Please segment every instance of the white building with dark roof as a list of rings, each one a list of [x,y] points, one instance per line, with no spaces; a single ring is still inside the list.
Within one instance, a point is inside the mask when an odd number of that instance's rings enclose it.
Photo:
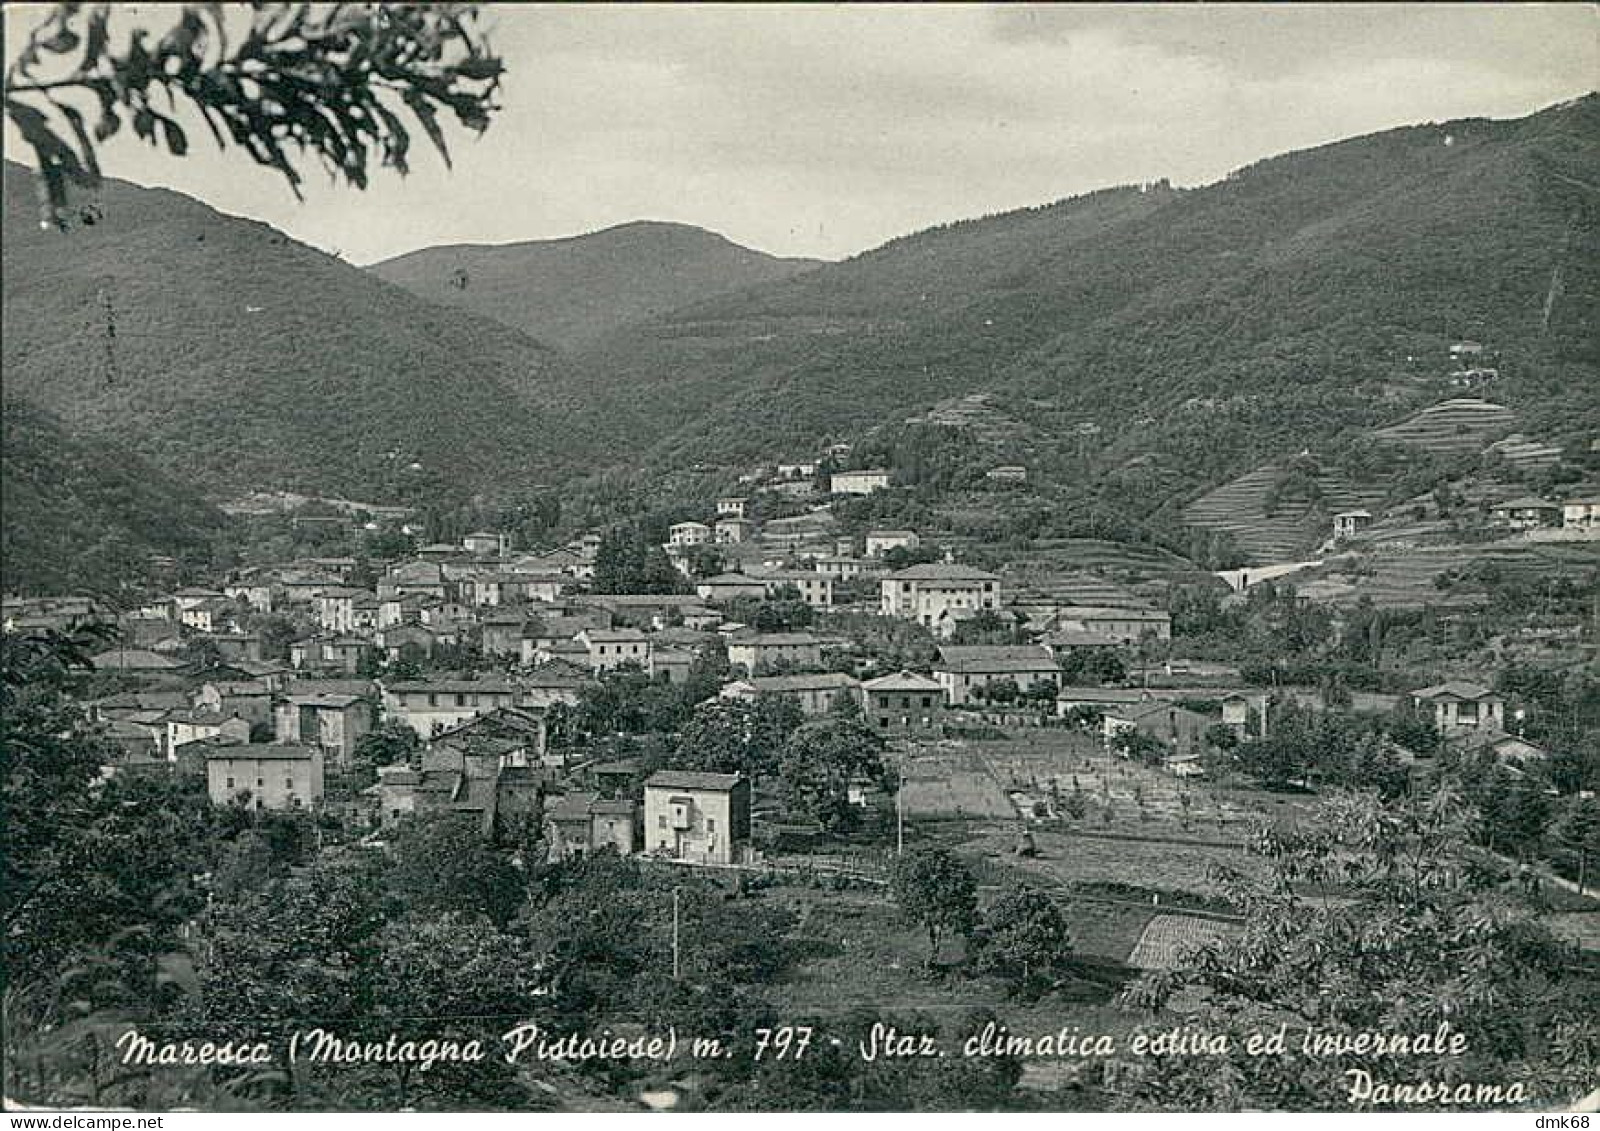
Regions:
[[[644,784],[644,805],[643,852],[661,857],[707,864],[729,864],[743,861],[749,849],[751,792],[749,782],[741,775],[663,769],[651,775]]]
[[[669,527],[669,546],[688,546],[708,544],[713,541],[714,533],[712,526],[696,521],[688,521],[675,524]]]
[[[1163,610],[1143,608],[1098,606],[1063,606],[1058,609],[1053,619],[1058,630],[1088,634],[1109,642],[1122,643],[1136,642],[1148,634],[1159,640],[1168,640],[1171,636],[1171,616]],[[1046,643],[1051,644],[1051,638],[1046,636]]]
[[[833,494],[869,495],[890,485],[890,472],[885,469],[867,469],[832,473],[830,480],[830,489]]]
[[[753,700],[761,695],[774,695],[794,701],[804,715],[812,717],[825,715],[844,701],[861,699],[861,683],[851,675],[835,672],[822,672],[752,677],[734,681],[724,686],[719,694],[720,698]]]
[[[913,566],[890,574],[881,581],[881,611],[883,615],[913,620],[931,627],[948,613],[998,611],[1001,604],[1001,589],[999,576],[983,570],[952,563],[932,563]]]
[[[1411,700],[1417,709],[1430,714],[1436,728],[1444,734],[1473,729],[1504,730],[1504,697],[1491,689],[1468,681],[1454,680],[1411,692]]]
[[[1037,683],[1060,684],[1060,671],[1056,659],[1048,649],[1038,645],[1007,645],[1003,646],[946,646],[940,649],[940,660],[934,664],[934,676],[943,688],[950,704],[958,706],[972,702],[985,686],[1009,680],[1020,690],[1025,690]]]
[[[318,749],[308,746],[248,744],[215,747],[206,756],[207,793],[214,804],[223,805],[247,799],[250,808],[280,810],[315,806],[321,799],[324,791],[322,754]]]
[[[821,664],[821,642],[815,635],[803,633],[759,633],[729,638],[726,646],[729,665],[743,666],[746,672],[754,674],[758,668],[782,665],[797,667],[815,667]]]

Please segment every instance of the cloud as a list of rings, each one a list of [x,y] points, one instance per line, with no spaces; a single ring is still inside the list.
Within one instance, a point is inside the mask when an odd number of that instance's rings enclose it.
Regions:
[[[382,175],[365,194],[313,182],[301,207],[275,177],[197,144],[190,158],[175,162],[130,139],[117,139],[104,153],[112,173],[189,192],[227,211],[254,216],[361,263],[437,242],[497,242],[568,235],[638,218],[678,220],[715,229],[742,243],[782,254],[842,257],[928,224],[1043,202],[1108,185],[1168,177],[1180,184],[1202,183],[1264,156],[1418,121],[1520,115],[1586,90],[1600,69],[1595,10],[1587,5],[991,6],[969,5],[491,5],[508,71],[500,114],[483,140],[456,136],[454,174],[426,155],[406,181]]]
[[[1600,12],[1593,4],[1540,4],[1456,3],[1422,4],[1289,3],[1225,4],[1013,5],[990,13],[994,35],[1001,42],[1063,43],[1088,34],[1105,33],[1125,44],[1153,47],[1170,56],[1207,59],[1244,78],[1273,78],[1403,59],[1428,60],[1481,69],[1484,74],[1556,73],[1581,86],[1594,81]]]

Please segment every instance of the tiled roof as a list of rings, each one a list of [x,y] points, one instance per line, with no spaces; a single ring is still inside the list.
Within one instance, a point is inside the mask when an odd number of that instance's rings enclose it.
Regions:
[[[1058,670],[1054,659],[1047,654],[1038,656],[1026,657],[969,658],[935,663],[935,670],[959,674],[986,674],[1054,672]]]
[[[393,693],[473,693],[506,694],[514,692],[515,688],[508,683],[496,680],[473,681],[461,680],[440,680],[438,681],[409,681],[386,684],[385,689]]]
[[[1052,647],[1070,648],[1075,647],[1115,647],[1116,641],[1104,635],[1084,630],[1073,630],[1067,629],[1052,632],[1043,637],[1043,642]]]
[[[343,709],[363,701],[361,697],[347,694],[321,693],[311,694],[302,693],[285,696],[286,701],[297,706],[317,706]]]
[[[173,670],[182,666],[176,661],[152,651],[141,649],[113,649],[92,657],[95,667],[103,669],[132,670]]]
[[[585,629],[583,635],[590,641],[600,643],[629,642],[641,641],[646,639],[645,634],[639,630],[627,629],[596,629]]]
[[[646,788],[727,791],[743,780],[741,775],[693,771],[661,770],[652,774],[645,782]]]
[[[310,747],[290,745],[262,744],[238,744],[229,746],[219,746],[207,752],[207,760],[309,760],[316,752]]]
[[[936,692],[943,693],[943,686],[930,677],[919,673],[902,670],[902,671],[866,681],[860,686],[867,692],[893,691]]]
[[[1487,698],[1501,698],[1490,689],[1470,682],[1456,680],[1443,683],[1412,692],[1413,697],[1421,699],[1452,698],[1464,700],[1477,700]]]
[[[817,673],[756,677],[746,681],[756,692],[773,692],[819,690],[841,690],[860,686],[859,681],[845,673]]]
[[[975,661],[991,662],[1005,660],[1042,661],[1050,665],[1054,662],[1048,651],[1037,645],[972,645],[968,646],[945,646],[940,648],[940,656],[945,664],[957,664]]]
[[[597,793],[576,791],[564,794],[550,802],[546,808],[546,813],[549,818],[555,820],[571,820],[587,818],[592,806],[600,797]]]
[[[997,575],[977,568],[951,563],[927,563],[912,566],[888,575],[890,581],[995,581],[999,580]]]
[[[1058,619],[1063,621],[1078,620],[1142,620],[1157,621],[1170,620],[1170,615],[1165,611],[1146,608],[1110,606],[1062,606],[1056,613]]]
[[[1145,694],[1138,689],[1086,687],[1062,687],[1057,694],[1057,700],[1078,701],[1088,703],[1136,703],[1145,698]]]

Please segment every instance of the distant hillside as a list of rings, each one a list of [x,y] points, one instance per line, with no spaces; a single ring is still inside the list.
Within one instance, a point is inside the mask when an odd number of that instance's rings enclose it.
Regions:
[[[30,173],[8,162],[3,173],[4,370],[7,395],[46,407],[74,431],[100,435],[212,494],[283,487],[383,501],[404,496],[418,476],[452,481],[467,490],[497,486],[504,475],[536,473],[577,437],[546,423],[542,408],[559,376],[548,348],[496,323],[430,304],[259,223],[228,217],[180,194],[108,181],[100,197],[101,219],[66,233],[39,230]]]
[[[955,397],[989,391],[993,408],[1056,440],[1039,446],[1043,477],[1159,526],[1181,523],[1185,503],[1262,463],[1371,429],[1448,398],[1449,344],[1464,337],[1485,342],[1500,358],[1494,398],[1516,412],[1529,436],[1560,442],[1600,431],[1600,352],[1593,311],[1600,308],[1600,234],[1595,186],[1600,185],[1600,99],[1592,96],[1516,121],[1474,120],[1404,128],[1267,160],[1202,189],[1125,188],[918,233],[848,261],[703,302],[615,332],[575,359],[590,391],[581,425],[617,452],[638,445],[658,468],[696,461],[726,466],[812,451],[823,438],[852,438]]]
[[[151,574],[152,555],[174,558],[181,564],[204,565],[210,558],[212,541],[225,525],[225,516],[202,501],[192,487],[164,475],[114,441],[73,439],[54,418],[24,403],[7,400],[0,415],[0,587],[5,593],[50,594],[81,590],[114,591],[122,584]]]
[[[776,258],[735,244],[715,233],[680,223],[635,222],[572,238],[493,245],[454,245],[426,248],[372,266],[371,273],[431,301],[483,315],[562,348],[577,348],[627,323],[651,318],[709,297],[792,276],[818,266],[818,260]]]

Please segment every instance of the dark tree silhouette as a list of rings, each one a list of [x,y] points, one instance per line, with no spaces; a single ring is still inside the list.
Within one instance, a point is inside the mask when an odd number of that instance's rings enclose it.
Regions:
[[[38,161],[42,226],[70,227],[69,186],[93,190],[101,177],[96,148],[128,125],[137,136],[179,158],[188,151],[189,137],[179,115],[198,116],[222,149],[231,141],[258,163],[278,171],[300,196],[300,158],[315,157],[334,178],[365,189],[373,162],[407,173],[411,133],[401,114],[407,110],[449,164],[441,111],[477,133],[488,127],[503,66],[491,51],[473,5],[349,5],[271,4],[258,2],[248,5],[184,4],[164,30],[131,24],[108,3],[51,5],[7,65],[4,111]],[[85,224],[98,220],[90,205],[75,214]]]

